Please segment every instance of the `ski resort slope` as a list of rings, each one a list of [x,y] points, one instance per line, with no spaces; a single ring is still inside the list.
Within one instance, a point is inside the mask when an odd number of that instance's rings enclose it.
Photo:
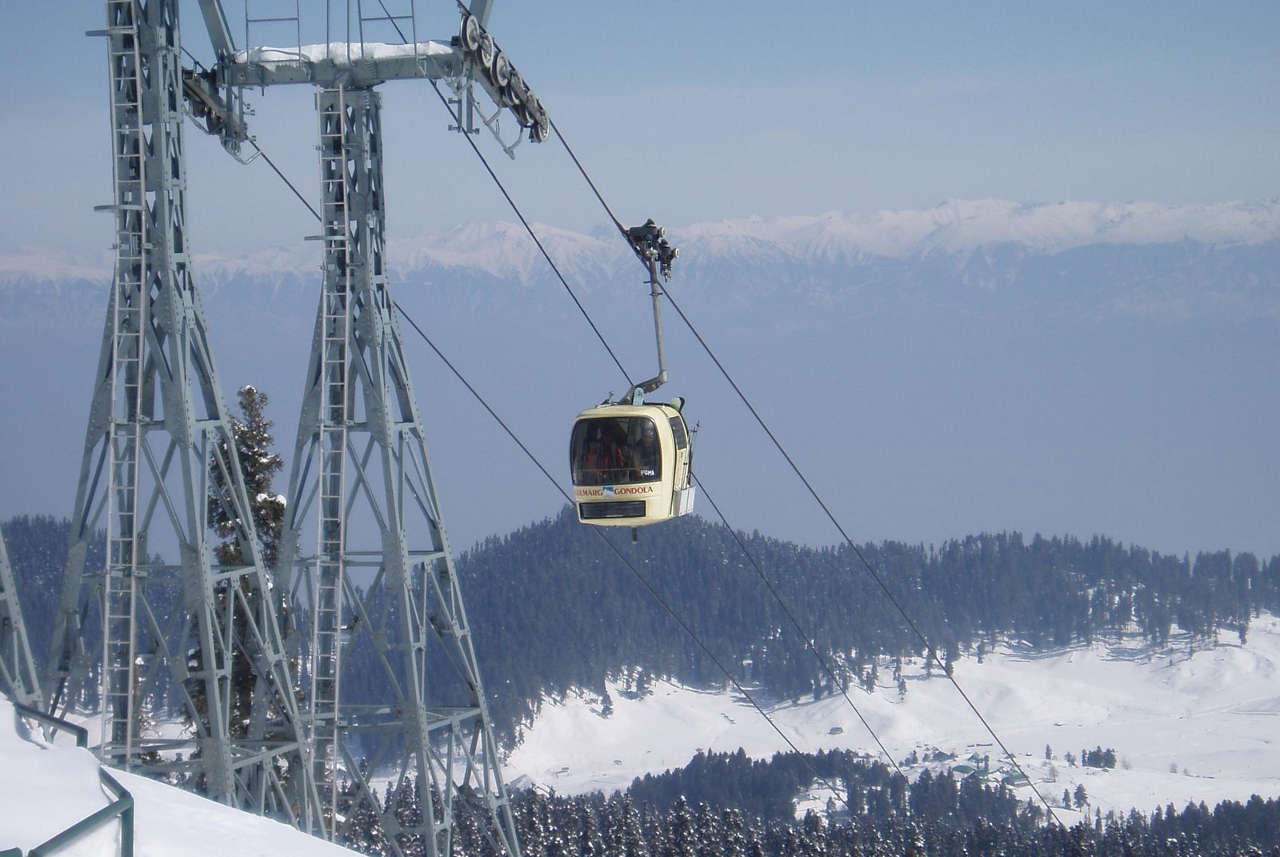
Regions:
[[[99,784],[97,761],[87,750],[76,748],[67,738],[59,737],[51,745],[19,724],[10,701],[0,698],[0,850],[17,846],[24,853],[113,801]],[[283,824],[231,808],[175,788],[134,775],[113,771],[114,775],[135,799],[135,856],[140,857],[226,857],[275,857],[286,854],[304,857],[351,857],[356,853],[312,837]],[[114,857],[118,852],[119,822],[113,822],[59,853],[71,857]]]
[[[1244,646],[1234,632],[1223,632],[1213,648],[1178,637],[1166,648],[1150,648],[1131,638],[1045,652],[1003,644],[980,662],[972,654],[956,662],[955,677],[1046,798],[1060,808],[1063,793],[1083,784],[1089,800],[1085,812],[1142,810],[1174,804],[1280,795],[1280,619],[1266,615],[1253,620]],[[758,759],[790,748],[737,691],[709,692],[655,681],[652,694],[639,701],[617,683],[608,685],[615,711],[604,718],[599,697],[586,694],[548,701],[506,763],[508,782],[543,784],[565,794],[617,789],[645,773],[683,766],[698,750],[724,752],[742,749]],[[903,768],[913,781],[921,769],[979,765],[970,757],[990,756],[991,778],[1012,774],[1012,767],[950,682],[938,674],[926,679],[921,658],[903,664],[908,693],[900,700],[890,663],[881,662],[875,694],[851,688],[849,697],[899,763],[915,751],[921,762]],[[817,701],[781,702],[757,697],[783,732],[803,752],[845,747],[884,760],[877,746],[846,701],[838,694]],[[1114,748],[1120,764],[1109,770],[1080,767],[1082,749]],[[1021,798],[1034,797],[1028,785],[1015,788]],[[929,762],[938,750],[955,758]],[[1058,809],[1063,822],[1079,815]]]

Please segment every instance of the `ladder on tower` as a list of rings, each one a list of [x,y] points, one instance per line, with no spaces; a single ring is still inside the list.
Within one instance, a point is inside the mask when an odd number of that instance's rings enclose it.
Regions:
[[[348,416],[348,347],[351,319],[350,223],[345,104],[340,87],[335,98],[328,98],[319,112],[325,258],[326,281],[334,285],[324,296],[321,323],[321,399],[318,443],[320,460],[318,548],[314,598],[312,705],[311,725],[315,742],[318,781],[328,787],[331,818],[337,815],[337,779],[341,764],[339,708],[343,622],[345,474]]]
[[[143,78],[137,5],[130,0],[108,0],[108,20],[112,37],[110,53],[112,141],[115,156],[116,266],[112,309],[112,413],[108,441],[107,552],[104,585],[102,699],[103,754],[119,756],[124,767],[130,766],[134,744],[135,668],[137,651],[138,499],[143,425],[143,351],[147,324],[145,172],[146,166],[142,120]]]

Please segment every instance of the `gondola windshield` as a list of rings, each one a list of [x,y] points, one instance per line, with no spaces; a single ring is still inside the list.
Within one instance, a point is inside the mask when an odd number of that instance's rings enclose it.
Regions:
[[[656,427],[652,419],[647,417],[631,416],[580,419],[575,424],[571,440],[572,479],[574,484],[582,486],[609,485],[623,485],[655,481],[662,477],[662,455]]]

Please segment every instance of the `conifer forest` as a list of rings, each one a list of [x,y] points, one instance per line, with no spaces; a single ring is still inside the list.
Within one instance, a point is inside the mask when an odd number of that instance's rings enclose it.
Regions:
[[[738,753],[700,753],[682,768],[639,778],[620,793],[565,796],[539,788],[518,791],[513,801],[522,844],[528,857],[761,857],[777,855],[1226,855],[1280,854],[1280,801],[1265,799],[1088,816],[1085,794],[1050,795],[1050,802],[1085,810],[1085,820],[1063,827],[1042,805],[1019,799],[993,776],[924,770],[911,782],[879,760],[845,751],[754,759]],[[1173,557],[1097,536],[1091,539],[985,533],[937,545],[869,544],[861,548],[901,604],[916,618],[944,669],[961,656],[978,658],[1002,641],[1038,648],[1062,647],[1127,632],[1162,646],[1175,627],[1204,647],[1223,629],[1246,640],[1252,615],[1280,609],[1280,559],[1225,552]],[[663,597],[679,604],[707,647],[737,671],[735,677],[780,699],[798,701],[879,682],[904,659],[929,655],[887,607],[883,595],[846,548],[810,548],[687,518],[647,533],[633,546],[625,533],[605,534],[633,556]],[[603,543],[567,509],[554,517],[476,545],[458,558],[472,622],[517,645],[478,647],[495,723],[506,746],[517,744],[543,701],[581,688],[603,693],[606,678],[642,697],[657,677],[713,688],[726,680]],[[67,523],[47,517],[18,517],[3,525],[36,650],[44,651],[67,541]],[[387,853],[377,811],[351,788],[343,796],[352,820],[347,843],[371,856]],[[838,689],[790,629],[761,574],[808,623],[815,648],[834,666]],[[459,857],[491,855],[492,846],[461,807],[454,847]],[[814,783],[832,785],[827,812],[796,819],[793,798]],[[428,797],[416,783],[378,795],[379,802],[411,816]],[[1115,767],[1115,748],[1082,749],[1082,766]],[[353,683],[378,671],[360,668],[358,647],[348,668]],[[167,702],[156,699],[155,716],[163,716]],[[82,699],[91,704],[94,688],[85,686]],[[744,559],[740,538],[757,564]],[[381,688],[362,688],[372,699]]]

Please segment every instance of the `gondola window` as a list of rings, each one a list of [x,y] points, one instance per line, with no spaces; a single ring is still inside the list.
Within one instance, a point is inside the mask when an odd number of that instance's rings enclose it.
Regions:
[[[574,426],[570,452],[573,484],[578,485],[621,485],[657,481],[662,475],[662,463],[659,439],[654,421],[646,417],[611,417],[579,420]]]

